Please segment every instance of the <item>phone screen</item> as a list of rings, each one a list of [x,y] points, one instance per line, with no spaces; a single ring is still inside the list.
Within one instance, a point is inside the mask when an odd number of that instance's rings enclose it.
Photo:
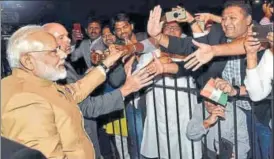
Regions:
[[[76,30],[82,31],[81,30],[81,24],[79,23],[74,23],[73,25],[73,29]]]
[[[254,37],[258,39],[259,41],[264,42],[268,42],[267,36],[269,32],[273,32],[273,24],[268,24],[270,25],[257,25],[253,26],[252,31],[257,33],[256,34]]]

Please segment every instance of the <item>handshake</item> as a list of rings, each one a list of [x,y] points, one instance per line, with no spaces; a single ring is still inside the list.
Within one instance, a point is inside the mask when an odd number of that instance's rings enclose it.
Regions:
[[[93,65],[97,65],[103,61],[107,59],[107,57],[112,56],[114,54],[118,54],[121,56],[118,58],[121,58],[125,56],[133,54],[136,50],[135,45],[131,44],[127,45],[112,45],[107,49],[103,52],[99,50],[92,50],[90,54],[90,58]]]

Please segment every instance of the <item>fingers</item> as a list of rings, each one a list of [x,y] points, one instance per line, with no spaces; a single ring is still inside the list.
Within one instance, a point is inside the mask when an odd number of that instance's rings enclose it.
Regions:
[[[196,50],[195,52],[189,55],[185,58],[183,60],[184,62],[188,61],[194,57],[196,56]]]
[[[200,43],[196,41],[193,39],[192,42],[195,46],[200,47],[204,46],[201,44],[203,43]]]
[[[197,64],[192,70],[193,71],[195,71],[199,69],[203,64],[201,63]]]
[[[184,68],[188,69],[192,68],[198,64],[199,64],[199,62],[195,56],[194,58],[193,58],[184,65]]]

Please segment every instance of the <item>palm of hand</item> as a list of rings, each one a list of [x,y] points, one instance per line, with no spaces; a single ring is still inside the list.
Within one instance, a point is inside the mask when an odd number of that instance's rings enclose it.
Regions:
[[[149,20],[147,29],[150,36],[154,36],[152,37],[159,35],[157,34],[161,33],[162,29],[162,27],[159,22],[156,22],[152,20]]]

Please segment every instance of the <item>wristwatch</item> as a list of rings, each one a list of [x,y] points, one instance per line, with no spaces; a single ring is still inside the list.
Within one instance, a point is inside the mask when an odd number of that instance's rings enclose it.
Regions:
[[[197,19],[193,19],[190,23],[189,21],[189,25],[191,26],[198,21],[195,20]]]
[[[99,65],[100,66],[103,68],[106,73],[110,70],[109,69],[103,62],[100,62]]]
[[[239,97],[240,95],[240,87],[238,86],[233,86],[233,87],[236,91],[236,95],[234,96]]]

